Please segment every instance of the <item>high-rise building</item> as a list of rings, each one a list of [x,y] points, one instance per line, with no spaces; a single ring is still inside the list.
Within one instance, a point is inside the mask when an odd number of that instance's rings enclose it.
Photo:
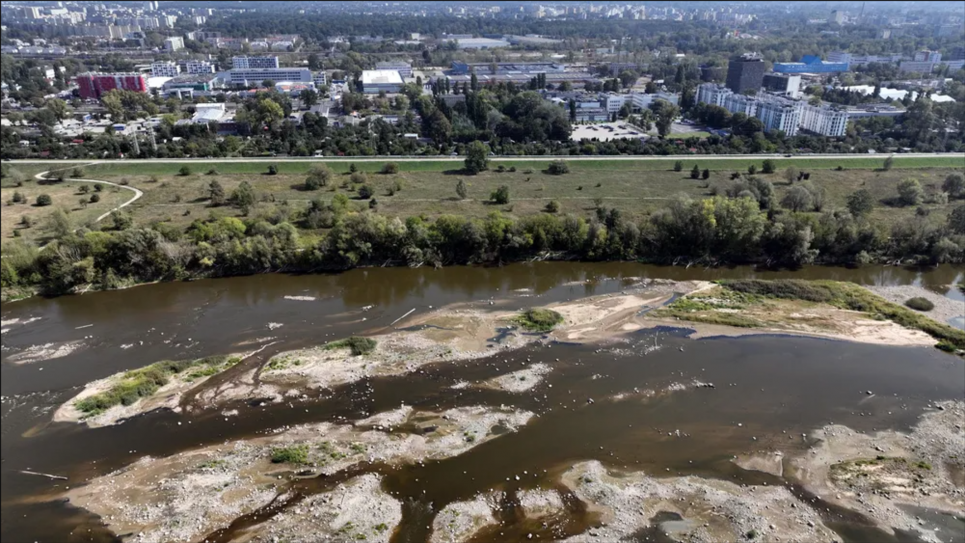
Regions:
[[[255,57],[249,56],[237,56],[232,58],[232,69],[239,70],[275,69],[279,68],[278,56],[259,56]]]
[[[128,90],[139,92],[148,92],[146,78],[140,73],[128,73],[108,74],[88,72],[77,76],[76,80],[81,98],[86,99],[98,99],[105,93],[115,89]]]
[[[180,72],[180,68],[177,63],[169,61],[152,62],[151,71],[152,77],[176,77]]]
[[[173,52],[180,50],[184,48],[184,43],[183,38],[179,37],[169,37],[164,40],[164,50]]]
[[[726,87],[737,93],[744,93],[745,91],[752,90],[756,92],[761,88],[763,77],[765,70],[765,64],[762,58],[759,54],[750,53],[734,59],[729,62],[726,80]]]

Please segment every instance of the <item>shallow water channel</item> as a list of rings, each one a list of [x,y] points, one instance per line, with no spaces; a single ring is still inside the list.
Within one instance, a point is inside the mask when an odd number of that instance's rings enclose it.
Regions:
[[[366,269],[335,275],[291,276],[273,275],[152,285],[128,290],[3,304],[2,320],[20,319],[2,335],[2,541],[110,541],[115,538],[95,516],[49,498],[89,478],[109,472],[147,455],[162,456],[205,445],[248,437],[294,423],[355,420],[406,404],[422,410],[478,405],[511,405],[538,414],[525,426],[449,459],[404,466],[369,466],[385,475],[383,487],[403,502],[403,521],[392,538],[396,542],[425,541],[435,510],[494,488],[508,492],[500,527],[476,535],[479,541],[515,541],[534,533],[540,540],[563,538],[592,528],[599,520],[577,499],[565,501],[566,514],[545,526],[525,520],[512,501],[516,489],[558,486],[559,475],[578,461],[597,459],[611,469],[720,478],[751,484],[791,484],[775,476],[741,470],[729,461],[735,454],[769,448],[802,449],[810,445],[800,435],[831,422],[863,431],[911,427],[930,401],[963,398],[965,378],[961,360],[929,348],[900,348],[784,336],[690,339],[679,329],[641,330],[607,346],[567,344],[539,345],[478,360],[432,365],[410,375],[365,380],[338,387],[334,394],[292,406],[283,402],[260,407],[240,405],[241,415],[227,419],[210,410],[191,415],[157,411],[108,428],[49,423],[52,411],[90,381],[166,359],[184,359],[240,351],[256,340],[271,336],[274,342],[256,357],[262,361],[277,353],[351,335],[379,332],[414,308],[416,313],[458,302],[515,309],[605,293],[617,293],[642,277],[682,280],[734,277],[833,279],[876,285],[920,285],[965,303],[953,285],[965,277],[963,268],[946,266],[926,271],[877,266],[858,269],[808,268],[794,272],[759,272],[751,268],[687,269],[624,264],[540,263],[491,268]],[[478,389],[451,390],[453,383],[485,379],[520,369],[527,358],[553,368],[543,384],[530,392],[512,393]],[[885,537],[858,513],[822,507],[825,523],[847,541],[915,541],[908,533]],[[30,346],[76,341],[79,348],[63,358],[18,365],[7,358]],[[645,401],[598,401],[638,389],[659,389],[696,380],[717,384],[713,389],[691,389]],[[257,514],[211,536],[228,541],[238,528],[261,519]],[[671,541],[662,528],[639,534],[639,541]],[[685,521],[667,517],[653,521],[671,533]],[[307,495],[332,482],[302,482],[300,490]],[[26,474],[23,470],[66,476],[67,481]],[[953,533],[958,524],[934,521]],[[644,347],[657,343],[662,348],[644,355]]]

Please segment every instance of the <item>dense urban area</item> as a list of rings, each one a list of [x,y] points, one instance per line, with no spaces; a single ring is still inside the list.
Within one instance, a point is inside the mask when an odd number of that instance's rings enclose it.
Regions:
[[[958,1],[245,1],[2,1],[0,28],[0,374],[1,542],[170,543],[302,543],[728,542],[963,543],[965,528],[965,3]]]

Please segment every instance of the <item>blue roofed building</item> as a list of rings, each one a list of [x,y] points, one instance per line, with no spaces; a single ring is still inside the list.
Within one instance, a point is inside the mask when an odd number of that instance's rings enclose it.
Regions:
[[[850,69],[848,62],[830,62],[822,61],[820,57],[813,55],[805,55],[800,62],[794,63],[774,63],[773,71],[777,73],[789,73],[793,74],[806,73],[835,73],[846,72]]]

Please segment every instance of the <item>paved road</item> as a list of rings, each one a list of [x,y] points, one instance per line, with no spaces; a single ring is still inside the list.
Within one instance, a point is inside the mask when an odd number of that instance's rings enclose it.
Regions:
[[[97,160],[98,164],[143,162],[148,163],[188,163],[192,162],[207,163],[244,163],[263,162],[267,163],[336,161],[341,162],[407,162],[430,161],[461,162],[465,160],[464,156],[453,157],[445,156],[403,156],[382,156],[378,157],[242,157],[220,158],[161,158],[139,159],[113,159]],[[598,156],[504,156],[490,157],[494,161],[546,161],[559,158],[571,161],[598,161],[602,160],[623,161],[661,161],[678,159],[695,160],[739,160],[777,158],[788,158],[780,154],[765,154],[763,155],[658,155],[640,156],[636,155]],[[885,154],[864,155],[854,154],[829,154],[825,155],[795,155],[790,158],[816,160],[838,160],[847,159],[886,158]],[[898,158],[961,158],[965,162],[965,153],[904,153],[895,155]],[[90,160],[76,159],[53,160],[23,159],[4,162],[28,164],[67,164],[90,163]]]
[[[129,200],[110,210],[96,218],[94,222],[99,222],[114,212],[128,206],[143,196],[143,191],[136,188],[107,181],[90,179],[74,178],[69,179],[73,182],[79,182],[98,183],[113,186],[132,191],[134,192],[134,196]],[[35,179],[42,180],[52,172],[69,169],[71,168],[61,168],[42,172],[35,175]],[[82,164],[89,165],[97,164],[97,162],[91,162],[87,161]]]

